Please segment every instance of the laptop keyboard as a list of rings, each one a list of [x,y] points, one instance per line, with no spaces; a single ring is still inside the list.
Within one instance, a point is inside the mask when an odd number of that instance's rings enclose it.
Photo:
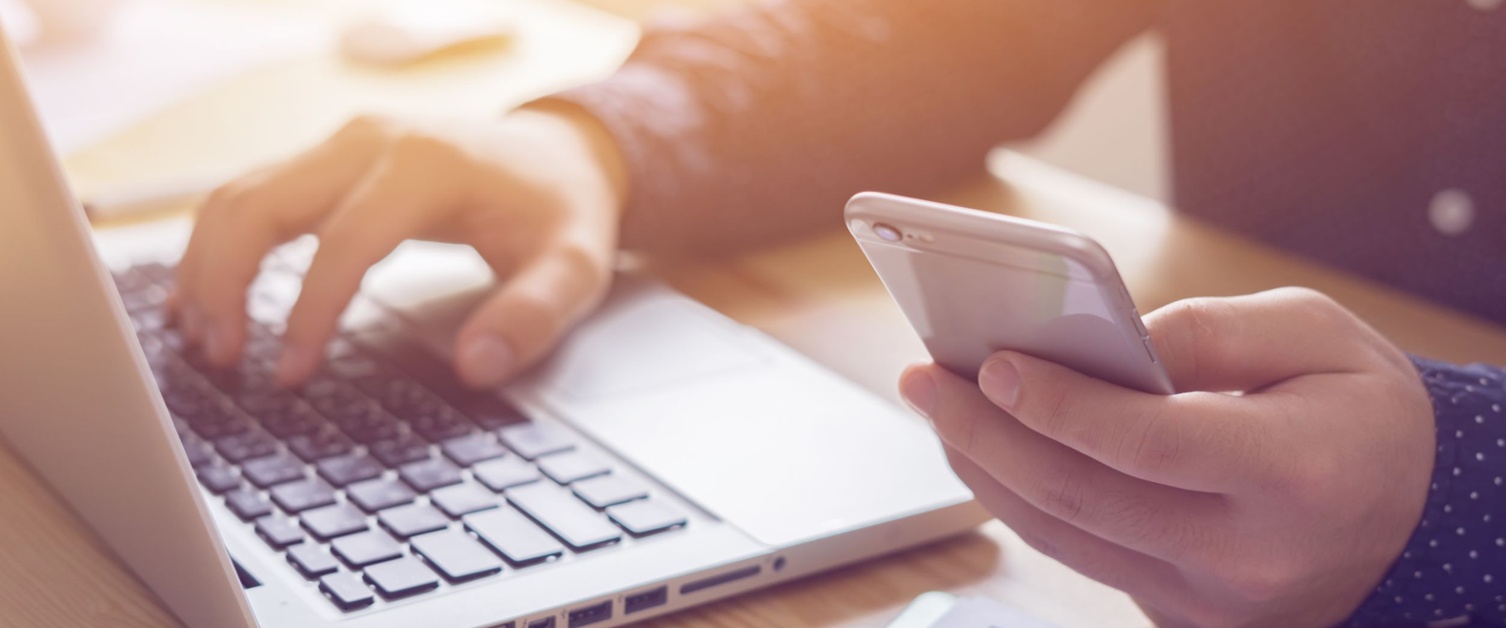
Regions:
[[[115,274],[115,281],[189,459],[202,486],[275,551],[283,553],[291,569],[344,611],[439,590],[442,583],[470,582],[555,561],[636,538],[684,528],[687,515],[636,480],[613,473],[613,461],[593,453],[574,432],[553,423],[536,422],[495,395],[467,389],[454,378],[448,365],[418,345],[396,321],[342,334],[330,345],[326,366],[299,390],[275,385],[272,368],[280,350],[276,318],[292,306],[286,290],[258,293],[258,287],[279,284],[258,280],[251,295],[253,319],[243,361],[231,369],[214,369],[167,322],[163,307],[174,272],[170,266],[149,263]],[[280,283],[296,285],[297,272],[285,266]]]

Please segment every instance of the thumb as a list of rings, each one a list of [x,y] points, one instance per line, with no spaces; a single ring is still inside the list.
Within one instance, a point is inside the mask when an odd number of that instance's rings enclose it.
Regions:
[[[1245,391],[1259,389],[1296,376],[1315,373],[1350,371],[1359,357],[1358,348],[1343,340],[1352,337],[1356,325],[1364,326],[1352,314],[1325,295],[1306,288],[1281,288],[1245,296],[1189,299],[1175,302],[1146,315],[1145,324],[1160,358],[1178,391]]]
[[[461,329],[456,342],[456,367],[462,379],[474,387],[495,386],[512,377],[547,353],[570,327],[594,308],[604,295],[611,279],[609,253],[571,243],[559,245],[547,250],[502,284],[492,296],[480,305]]]

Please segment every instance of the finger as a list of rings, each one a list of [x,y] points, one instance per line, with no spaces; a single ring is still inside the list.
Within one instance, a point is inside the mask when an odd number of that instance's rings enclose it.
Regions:
[[[498,291],[473,313],[458,335],[456,349],[457,371],[467,383],[476,387],[494,386],[508,379],[544,355],[570,327],[599,303],[610,280],[610,244],[565,242],[548,249],[505,282]]]
[[[1155,605],[1172,601],[1184,595],[1187,585],[1179,571],[1170,563],[1112,543],[1077,528],[1038,509],[997,481],[987,471],[959,452],[947,446],[946,453],[950,464],[960,479],[971,488],[975,498],[1032,548],[1090,578]]]
[[[1243,486],[1264,471],[1264,459],[1279,445],[1280,425],[1263,417],[1252,400],[1218,393],[1194,392],[1165,396],[1125,388],[1093,378],[1054,363],[1013,352],[1000,352],[986,361],[979,374],[979,389],[992,403],[1005,410],[1031,430],[1125,474],[1151,482],[1193,491],[1228,492]]]
[[[1127,476],[1026,428],[990,402],[975,385],[933,364],[907,370],[903,384],[907,391],[915,388],[918,378],[927,378],[935,388],[935,406],[928,415],[942,440],[987,471],[992,477],[1042,511],[1110,542],[1171,561],[1202,545],[1198,536],[1221,505],[1216,496],[1180,490]]]
[[[200,209],[197,223],[177,270],[177,287],[185,320],[200,321],[184,331],[195,341],[204,340],[211,360],[223,365],[236,360],[245,335],[246,290],[258,273],[261,261],[271,248],[312,229],[370,164],[375,145],[381,141],[377,122],[364,120],[351,123],[324,143],[280,165],[247,176],[217,189]]]
[[[1283,288],[1245,296],[1189,299],[1173,303],[1146,316],[1145,323],[1162,363],[1178,391],[1251,391],[1299,375],[1329,372],[1347,372],[1354,361],[1356,346],[1344,340],[1353,336],[1358,320],[1327,297],[1309,289]]]
[[[277,379],[288,386],[301,383],[317,369],[325,346],[336,330],[341,315],[358,289],[368,269],[388,255],[402,242],[439,218],[439,209],[452,203],[444,185],[426,185],[436,179],[431,175],[435,164],[404,158],[399,151],[377,162],[350,191],[318,232],[319,244],[304,278],[299,296],[289,314],[283,338],[283,351],[277,366]]]

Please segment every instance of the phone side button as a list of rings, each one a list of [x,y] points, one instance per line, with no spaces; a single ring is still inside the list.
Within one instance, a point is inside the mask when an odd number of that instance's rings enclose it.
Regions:
[[[1150,338],[1148,336],[1142,336],[1143,344],[1152,362],[1159,363],[1158,357]]]
[[[1142,317],[1137,308],[1132,308],[1132,319],[1138,331],[1143,338],[1148,338],[1148,332],[1143,323]]]

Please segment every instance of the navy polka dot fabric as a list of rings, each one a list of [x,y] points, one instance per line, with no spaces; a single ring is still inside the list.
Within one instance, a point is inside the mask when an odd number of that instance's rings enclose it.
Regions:
[[[1484,365],[1456,366],[1413,357],[1432,397],[1439,444],[1430,492],[1422,518],[1402,555],[1371,597],[1354,614],[1350,625],[1506,625],[1506,409],[1506,370]]]

